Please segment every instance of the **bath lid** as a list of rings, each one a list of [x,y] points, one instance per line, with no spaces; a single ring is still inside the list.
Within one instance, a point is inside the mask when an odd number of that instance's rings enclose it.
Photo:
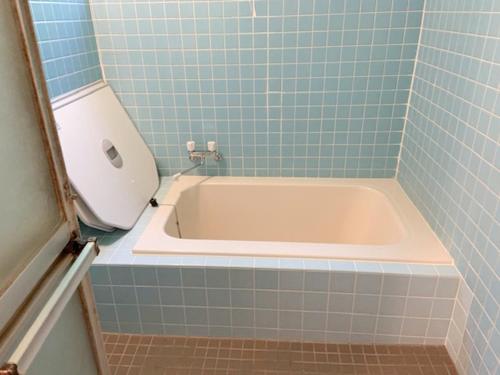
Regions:
[[[53,103],[53,107],[67,172],[74,190],[92,213],[105,225],[128,230],[133,226],[158,187],[159,181],[154,158],[122,106],[108,85],[101,82]]]

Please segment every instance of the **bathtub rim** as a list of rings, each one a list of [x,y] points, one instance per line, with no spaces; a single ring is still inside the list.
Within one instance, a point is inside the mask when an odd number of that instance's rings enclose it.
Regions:
[[[323,259],[345,261],[409,263],[428,264],[453,265],[453,259],[416,207],[406,194],[396,179],[386,179],[358,178],[351,179],[323,178],[257,177],[234,177],[183,176],[173,182],[169,190],[161,200],[159,206],[134,246],[132,251],[134,255],[170,255],[225,256],[304,259]],[[298,242],[252,241],[195,239],[181,239],[168,235],[165,229],[170,216],[175,213],[175,204],[183,191],[201,183],[210,184],[290,185],[313,184],[325,186],[334,184],[342,186],[353,186],[371,189],[383,194],[401,220],[405,234],[404,238],[398,243],[379,245],[333,244]]]

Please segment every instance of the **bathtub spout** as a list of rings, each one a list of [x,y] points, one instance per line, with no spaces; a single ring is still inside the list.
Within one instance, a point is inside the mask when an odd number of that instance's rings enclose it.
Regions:
[[[181,171],[177,173],[172,176],[173,180],[177,180],[181,175],[183,175],[188,172],[199,167],[203,166],[205,162],[205,161],[204,157],[199,163],[191,167]]]

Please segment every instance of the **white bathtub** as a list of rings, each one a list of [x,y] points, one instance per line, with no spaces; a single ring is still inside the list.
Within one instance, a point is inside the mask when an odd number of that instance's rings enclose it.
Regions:
[[[395,179],[339,179],[215,177],[183,176],[174,182],[132,251],[136,254],[207,255],[285,257],[343,259],[389,262],[452,264],[451,257]]]

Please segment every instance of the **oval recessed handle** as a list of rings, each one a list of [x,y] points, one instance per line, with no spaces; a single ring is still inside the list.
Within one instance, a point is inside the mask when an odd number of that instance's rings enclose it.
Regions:
[[[123,164],[123,161],[121,156],[115,146],[108,139],[104,139],[102,142],[102,148],[107,158],[113,166],[117,168],[121,168]]]

